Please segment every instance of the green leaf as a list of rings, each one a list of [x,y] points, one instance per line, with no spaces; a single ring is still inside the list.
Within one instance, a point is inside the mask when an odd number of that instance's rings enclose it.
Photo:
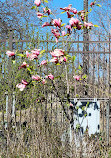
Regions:
[[[44,15],[39,18],[47,17],[49,16]]]
[[[31,9],[36,9],[36,6],[32,6]]]
[[[76,94],[76,98],[80,97],[78,96],[80,95]]]
[[[86,79],[87,77],[86,73],[85,75],[82,76],[83,79]]]
[[[78,130],[80,128],[80,124],[77,124],[76,127]]]
[[[72,56],[72,62],[74,62],[76,57],[77,56]]]
[[[98,25],[94,25],[94,27],[100,27]]]
[[[87,102],[86,107],[88,107],[89,103],[90,102]]]
[[[87,115],[88,114],[83,115],[86,117]]]
[[[62,65],[59,63],[55,64],[58,65]]]
[[[76,106],[77,111],[79,108],[79,106]]]
[[[67,104],[68,107],[70,107],[70,104]]]
[[[48,0],[44,0],[45,3],[48,3]]]
[[[62,77],[66,76],[62,73],[61,76]]]
[[[42,50],[40,53],[39,58],[40,58],[44,55],[45,51],[46,50]]]
[[[13,64],[17,63],[15,61],[15,60],[12,60]]]
[[[79,65],[78,69],[81,70],[82,69],[80,65]]]
[[[26,69],[31,72],[31,69],[29,68]]]
[[[24,54],[17,54],[17,56],[25,57],[24,56]]]
[[[103,7],[99,4],[96,4],[96,6]]]
[[[90,11],[91,13],[92,9],[91,7],[89,11]]]
[[[64,23],[60,26],[62,27],[67,23]]]
[[[40,50],[40,55],[42,55],[45,51],[46,50],[42,50],[41,52]]]
[[[83,112],[85,110],[85,106],[83,106],[82,108]]]
[[[71,56],[70,55],[66,55],[66,57],[71,58]]]
[[[67,12],[62,12],[59,14],[63,14]]]

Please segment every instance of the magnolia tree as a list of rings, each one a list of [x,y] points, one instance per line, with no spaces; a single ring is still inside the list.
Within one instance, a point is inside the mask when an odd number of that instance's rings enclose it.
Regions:
[[[73,117],[70,117],[68,113],[66,112],[65,107],[63,101],[65,96],[61,92],[57,82],[59,79],[62,80],[63,85],[61,85],[66,87],[66,92],[65,94],[67,99],[67,103],[73,110],[73,106],[70,102],[70,93],[69,95],[70,88],[70,84],[68,78],[68,71],[69,71],[67,67],[68,63],[70,66],[70,62],[74,62],[74,56],[70,56],[68,51],[67,51],[65,45],[63,49],[59,48],[59,40],[64,38],[66,41],[66,45],[69,38],[75,31],[80,31],[84,29],[86,29],[91,30],[94,26],[91,21],[87,23],[86,20],[88,13],[83,10],[79,11],[78,12],[76,8],[72,8],[72,5],[70,4],[66,7],[62,8],[61,6],[60,11],[61,9],[62,13],[66,13],[66,15],[68,19],[68,26],[64,23],[61,22],[63,21],[59,18],[57,19],[51,10],[51,8],[50,10],[46,4],[49,2],[46,0],[36,0],[34,1],[34,5],[32,8],[36,10],[37,18],[38,18],[42,21],[42,25],[41,27],[46,31],[45,27],[49,27],[57,45],[56,49],[52,49],[51,53],[50,51],[51,58],[52,56],[51,60],[45,59],[41,61],[41,57],[45,54],[45,50],[41,50],[36,48],[30,51],[26,51],[26,54],[20,54],[16,51],[17,52],[7,51],[6,53],[9,58],[12,58],[13,62],[16,60],[17,56],[21,56],[24,61],[19,66],[19,70],[20,72],[23,68],[27,73],[28,71],[29,78],[28,76],[28,80],[26,80],[25,75],[21,81],[21,83],[17,83],[16,88],[17,88],[21,91],[25,91],[25,89],[33,83],[34,86],[39,85],[43,88],[47,86],[46,92],[50,86],[52,92],[58,97],[63,109],[65,114],[67,118],[68,118],[71,122]],[[58,65],[58,68],[62,66],[64,71],[65,77],[61,75],[57,78],[51,71],[47,71],[51,64]],[[73,84],[76,84],[76,82],[80,82],[85,77],[77,73],[78,72],[75,68],[75,72],[73,76]],[[40,68],[41,73],[37,74],[39,72],[31,65],[35,60],[38,63],[37,67],[38,71]],[[93,7],[96,5],[96,2],[91,2],[90,6]],[[37,102],[39,101],[37,98]]]

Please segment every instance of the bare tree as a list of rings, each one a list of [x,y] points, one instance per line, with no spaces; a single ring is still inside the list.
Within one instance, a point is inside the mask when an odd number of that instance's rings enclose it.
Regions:
[[[93,19],[94,19],[94,23],[100,26],[99,27],[99,28],[94,29],[94,32],[97,36],[98,34],[100,35],[102,39],[106,40],[107,39],[110,32],[111,22],[111,1],[109,0],[97,0],[96,3],[96,4],[100,4],[100,7],[92,7],[93,10],[90,18]]]
[[[19,1],[21,0],[8,1],[6,0],[0,3],[0,29],[1,35],[7,34],[8,30],[12,29],[19,30],[19,29],[24,27],[24,25],[33,23],[34,25],[36,22],[36,26],[38,22],[36,16],[35,11],[31,9],[31,6],[33,6],[33,1],[31,0],[29,1],[25,0]],[[36,17],[36,21],[35,19]]]

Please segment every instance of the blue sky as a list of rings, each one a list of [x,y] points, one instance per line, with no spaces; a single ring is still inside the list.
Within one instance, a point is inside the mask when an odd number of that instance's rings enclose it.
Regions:
[[[78,10],[82,10],[83,8],[83,0],[53,0],[53,2],[49,2],[53,4],[52,5],[58,8],[63,7],[65,7],[69,5],[70,4],[72,4],[72,7],[76,8]]]

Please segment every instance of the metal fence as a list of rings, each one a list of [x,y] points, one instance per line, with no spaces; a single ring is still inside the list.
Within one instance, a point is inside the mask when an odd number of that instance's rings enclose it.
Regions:
[[[34,88],[29,93],[29,89],[24,92],[20,93],[21,92],[16,91],[15,86],[19,80],[18,78],[23,76],[23,72],[17,72],[16,66],[14,67],[10,60],[9,61],[5,54],[6,50],[17,50],[21,53],[25,53],[26,50],[35,48],[39,48],[46,51],[46,55],[40,59],[45,59],[50,60],[51,56],[50,55],[50,51],[58,47],[64,49],[69,55],[74,56],[74,60],[69,64],[67,62],[68,74],[67,74],[69,85],[69,91],[70,101],[76,100],[77,101],[84,101],[88,102],[92,101],[100,101],[100,127],[101,131],[106,133],[107,143],[109,143],[110,133],[110,116],[111,110],[110,106],[111,92],[111,51],[110,47],[111,41],[110,42],[111,36],[109,35],[109,41],[101,41],[101,38],[97,41],[80,41],[79,35],[77,40],[67,40],[69,41],[63,40],[59,41],[59,45],[54,42],[51,38],[47,36],[46,39],[42,40],[36,39],[31,41],[22,39],[18,40],[13,38],[13,33],[11,32],[8,39],[0,40],[1,46],[1,97],[0,118],[1,122],[0,123],[0,130],[3,131],[7,128],[7,123],[10,124],[9,120],[11,121],[11,125],[15,127],[20,127],[27,126],[27,122],[28,124],[35,125],[41,115],[44,115],[44,121],[47,122],[47,116],[50,125],[56,120],[56,125],[61,126],[68,126],[66,116],[61,106],[61,102],[55,94],[53,94],[52,90],[46,91],[47,87],[38,90]],[[64,65],[62,65],[60,69],[57,65],[51,66],[53,67],[48,67],[46,71],[53,72],[55,76],[59,76],[64,70]],[[67,85],[66,81],[60,81],[60,85],[58,80],[58,87],[63,90],[64,96],[66,96],[67,87],[62,87],[63,82]],[[82,79],[80,82],[74,82],[72,78],[78,72]],[[38,96],[36,92],[44,94],[45,98],[40,99],[39,103],[37,102]],[[87,58],[87,74],[84,73],[84,62],[84,58]],[[83,51],[83,46],[87,43],[89,47],[89,51]],[[17,67],[19,64],[19,62],[23,61],[23,59],[17,59],[16,61]],[[8,117],[11,112],[11,119]],[[39,63],[32,63],[37,65]],[[67,111],[68,113],[68,107],[66,107]],[[16,76],[19,74],[19,77]],[[78,71],[76,72],[76,68]]]

